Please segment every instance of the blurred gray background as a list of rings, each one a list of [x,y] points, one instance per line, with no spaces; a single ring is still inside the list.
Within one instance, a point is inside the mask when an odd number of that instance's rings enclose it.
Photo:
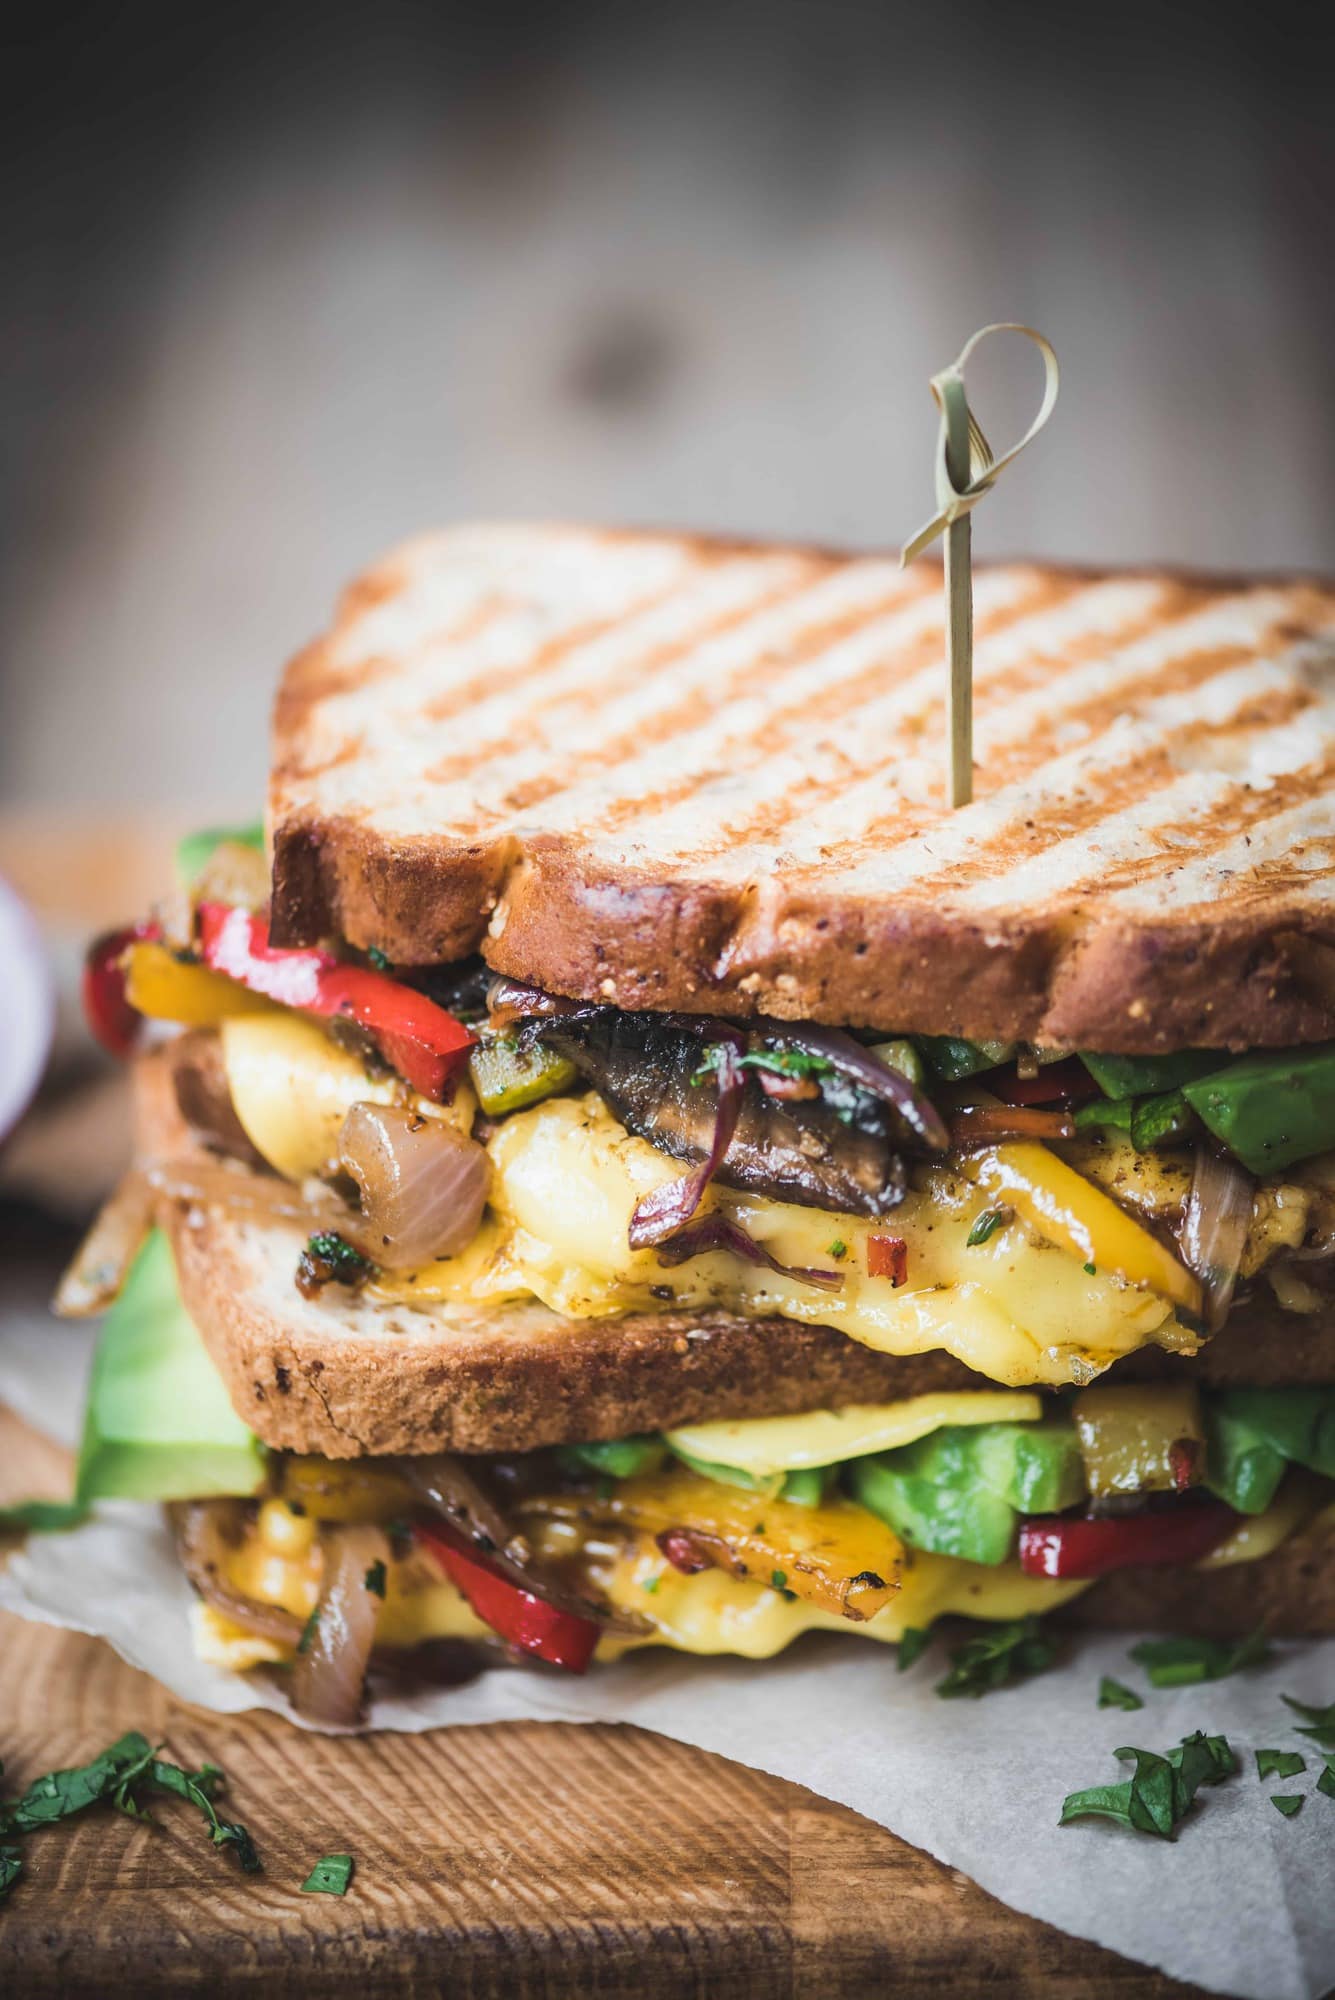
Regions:
[[[1332,72],[1320,8],[921,6],[794,0],[657,9],[634,4],[257,6],[36,9],[5,61],[0,797],[25,813],[206,813],[250,807],[262,794],[269,692],[283,656],[322,624],[339,581],[405,532],[468,513],[608,517],[894,545],[930,511],[934,417],[926,382],[984,319],[1027,318],[1053,337],[1065,368],[1057,418],[977,518],[980,553],[1332,567]],[[1020,349],[976,399],[998,444],[1038,392],[1038,367]]]

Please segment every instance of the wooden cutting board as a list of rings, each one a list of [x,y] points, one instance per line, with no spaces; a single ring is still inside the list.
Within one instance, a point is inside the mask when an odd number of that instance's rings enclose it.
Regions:
[[[338,1740],[310,1736],[269,1713],[225,1719],[181,1705],[97,1640],[0,1617],[0,1749],[11,1794],[48,1769],[81,1763],[131,1727],[167,1743],[178,1762],[218,1762],[228,1775],[227,1812],[248,1824],[263,1854],[265,1874],[248,1878],[204,1839],[195,1814],[171,1801],[153,1828],[98,1810],[24,1841],[24,1874],[0,1909],[0,1992],[16,1996],[213,1993],[505,1996],[518,2000],[719,1995],[738,2000],[890,1994],[898,2000],[1012,1994],[1062,2000],[1185,2000],[1193,1990],[1006,1909],[968,1880],[868,1822],[797,1787],[630,1727],[520,1724]],[[0,1500],[68,1491],[68,1458],[0,1410]],[[358,1872],[344,1900],[298,1892],[313,1862],[329,1851],[352,1851]]]

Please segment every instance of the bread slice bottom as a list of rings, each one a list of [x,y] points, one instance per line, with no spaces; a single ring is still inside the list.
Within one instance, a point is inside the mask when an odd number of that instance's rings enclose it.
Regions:
[[[838,1332],[777,1318],[749,1319],[727,1313],[640,1313],[612,1319],[567,1319],[533,1300],[487,1308],[380,1303],[330,1284],[316,1300],[303,1299],[293,1282],[303,1239],[296,1227],[168,1203],[161,1218],[172,1239],[183,1298],[243,1420],[271,1447],[336,1458],[397,1453],[523,1451],[554,1443],[603,1439],[712,1419],[755,1417],[992,1385],[944,1352],[901,1357],[880,1354]],[[1335,1316],[1283,1313],[1262,1288],[1196,1358],[1183,1359],[1149,1346],[1117,1365],[1120,1380],[1193,1379],[1218,1386],[1335,1384]],[[138,1063],[139,1146],[145,1156],[185,1158],[198,1149],[175,1104],[168,1065],[160,1052]]]
[[[1267,1556],[1226,1567],[1184,1570],[1178,1567],[1129,1569],[1104,1579],[1055,1615],[1060,1622],[1122,1630],[1136,1628],[1218,1638],[1242,1637],[1262,1626],[1277,1636],[1335,1635],[1335,1508],[1326,1510]]]

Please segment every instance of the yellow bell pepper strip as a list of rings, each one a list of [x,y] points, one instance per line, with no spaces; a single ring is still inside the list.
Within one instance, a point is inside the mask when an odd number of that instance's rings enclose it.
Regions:
[[[144,1017],[190,1026],[212,1026],[232,1016],[279,1012],[278,1004],[201,965],[180,962],[167,948],[155,942],[136,942],[126,956],[125,997],[130,1007]]]
[[[981,1150],[963,1157],[960,1169],[985,1191],[994,1204],[1008,1203],[1033,1229],[1090,1265],[1162,1295],[1194,1317],[1201,1313],[1203,1298],[1200,1282],[1170,1251],[1103,1192],[1041,1144],[1018,1142]]]
[[[605,1494],[595,1490],[548,1495],[525,1503],[525,1512],[589,1524],[617,1524],[659,1539],[659,1545],[675,1564],[674,1549],[697,1567],[712,1565],[793,1595],[857,1623],[873,1617],[898,1590],[904,1555],[902,1543],[882,1521],[845,1499],[810,1508],[725,1485],[677,1467],[656,1475],[620,1481]]]

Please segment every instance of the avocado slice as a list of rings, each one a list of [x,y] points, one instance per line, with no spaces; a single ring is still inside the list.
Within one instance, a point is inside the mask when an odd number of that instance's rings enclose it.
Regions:
[[[1225,1051],[1187,1050],[1163,1055],[1129,1056],[1080,1051],[1080,1059],[1106,1097],[1115,1101],[1170,1092],[1194,1080],[1223,1068],[1229,1059]]]
[[[255,1493],[265,1477],[264,1449],[233,1410],[222,1382],[180,1300],[169,1244],[156,1230],[145,1241],[101,1333],[93,1367],[76,1487],[78,1503],[113,1497],[162,1501]]]
[[[622,1439],[561,1446],[557,1447],[557,1459],[563,1470],[575,1476],[589,1472],[612,1478],[627,1478],[656,1471],[666,1456],[666,1449],[660,1433],[635,1434]]]
[[[1286,1457],[1241,1416],[1214,1403],[1206,1406],[1207,1449],[1205,1486],[1238,1512],[1250,1515],[1263,1514],[1274,1499],[1287,1465]]]
[[[849,1469],[854,1496],[915,1546],[985,1564],[999,1564],[1012,1553],[1019,1514],[1059,1512],[1085,1497],[1085,1481],[1078,1441],[1072,1423],[1063,1414],[1034,1423],[947,1427],[900,1449],[855,1461]]]
[[[1265,1175],[1335,1146],[1335,1041],[1304,1048],[1254,1052],[1201,1080],[1184,1085],[1184,1096],[1212,1133],[1253,1173]]]

